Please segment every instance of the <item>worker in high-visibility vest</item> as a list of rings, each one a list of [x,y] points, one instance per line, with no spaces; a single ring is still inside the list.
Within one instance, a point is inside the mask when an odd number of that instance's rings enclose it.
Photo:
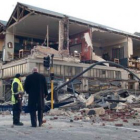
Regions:
[[[13,124],[16,125],[22,126],[23,124],[24,123],[20,122],[20,115],[22,107],[22,94],[24,93],[23,86],[21,82],[21,76],[20,74],[16,74],[14,79],[13,80],[11,87],[12,95],[11,99],[13,106]]]

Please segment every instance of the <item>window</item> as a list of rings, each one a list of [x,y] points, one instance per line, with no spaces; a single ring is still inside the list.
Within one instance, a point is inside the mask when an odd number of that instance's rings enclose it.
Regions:
[[[96,77],[100,77],[100,70],[98,69],[96,69]]]
[[[82,72],[82,67],[75,67],[75,75],[76,75]]]
[[[61,66],[60,65],[56,65],[57,69],[56,70],[56,74],[59,75],[60,75],[61,71]]]
[[[64,76],[64,67],[65,66],[61,65],[61,76]]]
[[[106,78],[106,71],[104,70],[100,70],[100,78]]]
[[[116,58],[120,59],[124,58],[124,47],[120,47],[122,48],[113,48],[112,51],[112,59]]]
[[[121,72],[119,71],[115,71],[115,78],[117,79],[121,79]]]
[[[114,71],[108,70],[107,73],[107,78],[114,79]]]
[[[96,73],[96,69],[93,69],[94,77],[97,77]]]

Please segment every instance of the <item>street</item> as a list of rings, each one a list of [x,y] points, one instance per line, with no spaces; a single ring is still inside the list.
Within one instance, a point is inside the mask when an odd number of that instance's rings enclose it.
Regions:
[[[30,118],[28,114],[24,115],[22,115],[21,120],[24,124],[24,126],[12,126],[12,115],[0,115],[0,140],[55,140],[53,139],[62,140],[139,140],[140,138],[140,126],[135,126],[131,125],[131,121],[127,124],[122,127],[118,127],[114,126],[114,122],[106,123],[103,127],[102,123],[95,123],[79,121],[70,122],[70,120],[68,117],[60,116],[56,119],[52,120],[51,118],[53,117],[49,116],[44,116],[44,119],[48,120],[47,121],[43,126],[44,127],[40,127],[34,128],[30,127]]]

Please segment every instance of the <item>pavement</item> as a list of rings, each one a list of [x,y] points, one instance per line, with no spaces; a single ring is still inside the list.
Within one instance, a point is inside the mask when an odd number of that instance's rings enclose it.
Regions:
[[[24,126],[13,126],[12,123],[12,115],[0,115],[0,140],[55,140],[53,139],[60,140],[139,140],[140,138],[140,126],[133,126],[134,121],[136,120],[131,120],[130,119],[128,123],[120,122],[121,121],[115,122],[104,122],[98,121],[94,123],[90,121],[86,120],[85,121],[79,120],[71,122],[70,123],[70,118],[65,116],[57,116],[54,120],[54,117],[45,115],[44,118],[48,121],[42,126],[44,127],[40,127],[34,128],[30,127],[30,118],[29,114],[25,114],[21,116],[21,120],[24,124]],[[116,127],[115,124],[118,123],[123,123],[123,127]]]

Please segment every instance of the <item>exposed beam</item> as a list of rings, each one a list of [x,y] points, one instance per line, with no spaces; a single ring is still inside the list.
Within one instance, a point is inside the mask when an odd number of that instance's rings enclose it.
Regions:
[[[19,19],[20,10],[18,6],[17,9],[17,19]]]
[[[14,26],[23,20],[31,15],[33,13],[30,13],[28,14],[22,18],[18,21],[10,25],[8,28],[10,28]]]
[[[21,13],[20,14],[18,18],[18,21],[23,17],[25,8],[23,8]]]
[[[17,19],[13,16],[12,17],[17,23]]]

